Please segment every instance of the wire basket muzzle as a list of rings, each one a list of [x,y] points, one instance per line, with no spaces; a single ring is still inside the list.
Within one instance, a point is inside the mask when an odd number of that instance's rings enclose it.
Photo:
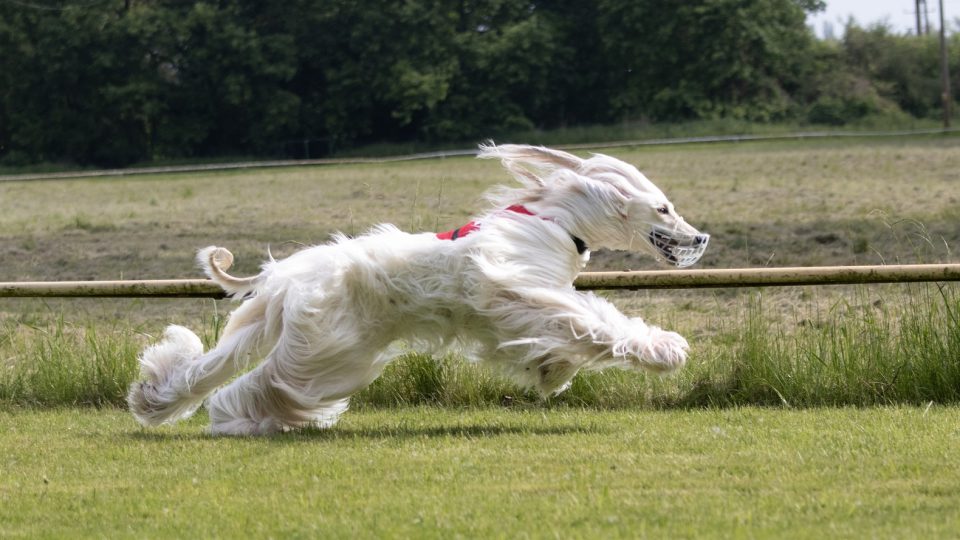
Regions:
[[[649,234],[648,239],[657,251],[667,262],[680,268],[692,266],[701,258],[707,247],[710,236],[704,233],[688,234],[655,225]]]

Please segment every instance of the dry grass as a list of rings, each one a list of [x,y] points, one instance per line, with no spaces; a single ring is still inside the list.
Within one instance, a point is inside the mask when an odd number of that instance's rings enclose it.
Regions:
[[[227,245],[237,256],[236,273],[255,272],[268,249],[280,257],[306,244],[323,243],[334,230],[357,235],[379,222],[392,222],[410,231],[441,230],[460,224],[484,206],[481,194],[491,186],[508,180],[497,164],[467,157],[404,163],[240,171],[88,180],[0,183],[0,280],[131,279],[198,277],[192,256],[197,248],[211,244]],[[691,223],[713,234],[712,244],[701,264],[708,267],[768,266],[955,261],[960,238],[960,171],[960,137],[934,137],[879,141],[852,140],[710,144],[676,147],[608,149],[604,151],[634,163],[664,189]],[[105,318],[126,318],[158,328],[172,319],[190,324],[200,314],[210,314],[211,300],[24,301],[3,300],[0,311],[17,314],[26,310]],[[695,326],[701,314],[725,309],[742,296],[732,291],[680,292],[625,293],[616,297],[626,309],[646,314],[654,310],[658,321],[688,320]],[[780,288],[765,303],[767,309],[793,315],[797,305],[808,305],[813,297],[831,303],[833,292]],[[646,255],[596,252],[589,269],[645,269],[655,265]]]
[[[4,253],[4,275],[10,279],[99,278],[193,275],[192,249],[212,242],[227,245],[240,255],[238,263],[252,271],[268,244],[278,253],[294,249],[295,243],[321,243],[335,230],[358,234],[377,222],[391,222],[409,230],[433,230],[458,224],[482,207],[483,190],[508,179],[496,164],[464,157],[406,163],[242,171],[88,180],[0,183],[0,246]],[[606,152],[634,163],[665,189],[689,221],[715,234],[715,243],[703,262],[710,266],[787,264],[800,255],[829,262],[874,262],[878,256],[903,259],[912,254],[901,247],[869,244],[857,254],[856,233],[870,241],[883,238],[889,230],[885,224],[910,220],[924,224],[934,245],[932,251],[943,255],[941,236],[956,242],[955,220],[960,214],[960,137],[942,137],[864,144],[857,141],[717,144],[678,148],[611,149]],[[638,266],[651,264],[630,258]]]

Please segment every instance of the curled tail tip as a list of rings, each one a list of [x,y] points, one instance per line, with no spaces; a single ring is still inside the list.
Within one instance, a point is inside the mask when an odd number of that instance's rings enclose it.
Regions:
[[[196,260],[208,278],[215,282],[230,295],[243,295],[249,293],[256,285],[259,276],[240,278],[231,275],[226,272],[233,264],[234,258],[231,252],[225,248],[214,246],[209,246],[198,251]]]
[[[208,246],[198,251],[197,256],[197,261],[207,275],[211,277],[215,268],[221,271],[226,271],[233,265],[234,257],[230,251],[225,248],[216,246]]]

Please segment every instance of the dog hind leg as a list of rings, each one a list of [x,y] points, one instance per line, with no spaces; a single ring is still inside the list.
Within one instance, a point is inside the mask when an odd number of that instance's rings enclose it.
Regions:
[[[184,327],[173,325],[168,327],[161,342],[145,350],[140,356],[141,372],[145,380],[136,382],[131,385],[127,400],[130,410],[142,425],[151,426],[173,422],[192,415],[208,394],[228,380],[233,374],[250,360],[250,355],[263,335],[264,323],[261,321],[233,331],[230,335],[220,340],[216,347],[205,353],[199,338],[192,332]]]
[[[240,377],[211,396],[206,405],[211,421],[211,433],[219,435],[261,435],[275,433],[287,429],[311,426],[323,428],[331,427],[348,407],[350,396],[368,385],[379,376],[388,360],[388,355],[360,347],[349,350],[328,351],[322,354],[310,356],[299,356],[292,350],[278,346],[261,365]]]

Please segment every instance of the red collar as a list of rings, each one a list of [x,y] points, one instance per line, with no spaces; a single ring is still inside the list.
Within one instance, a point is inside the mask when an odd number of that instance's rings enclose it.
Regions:
[[[474,221],[470,221],[462,227],[448,231],[436,234],[437,238],[443,240],[454,240],[468,235],[479,228],[479,224]],[[512,212],[525,215],[534,216],[536,215],[523,205],[511,205],[505,210]],[[571,234],[571,238],[575,244],[578,254],[583,254],[588,248],[583,240]]]

